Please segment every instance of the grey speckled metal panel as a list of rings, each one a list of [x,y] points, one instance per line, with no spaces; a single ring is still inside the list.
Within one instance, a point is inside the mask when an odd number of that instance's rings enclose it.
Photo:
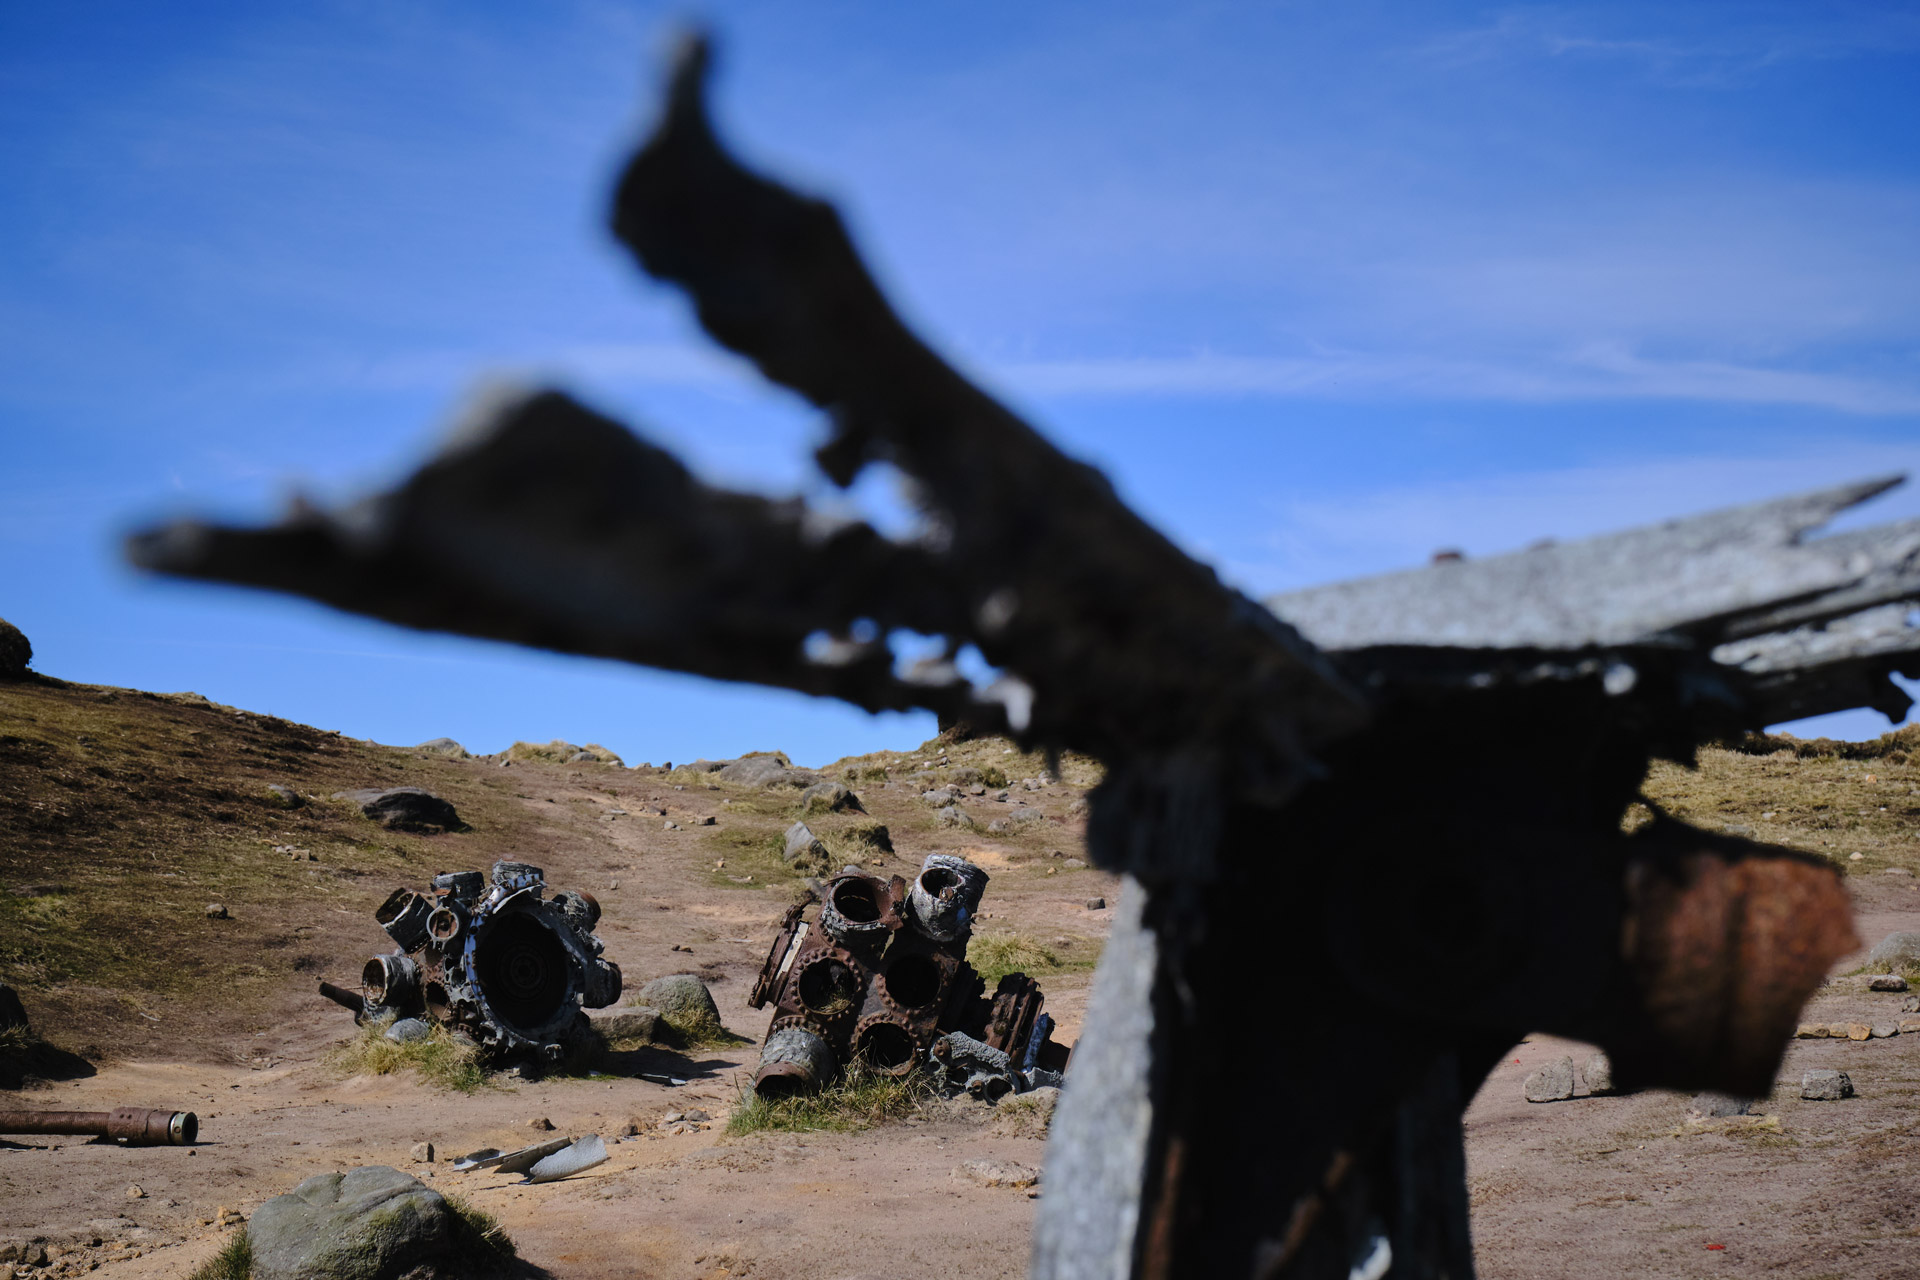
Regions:
[[[1791,604],[1815,605],[1778,621],[1804,622],[1902,598],[1920,575],[1920,521],[1810,542],[1805,537],[1840,512],[1899,483],[1902,477],[1888,477],[1720,511],[1576,542],[1548,545],[1486,559],[1438,563],[1423,568],[1278,595],[1265,603],[1322,649],[1341,651],[1385,645],[1566,649],[1657,641],[1675,633],[1749,634],[1764,614],[1782,615]]]
[[[1153,994],[1159,949],[1157,939],[1141,922],[1147,891],[1128,877],[1096,973],[1083,1035],[1074,1051],[1069,1084],[1064,1090],[1048,1141],[1044,1183],[1049,1193],[1039,1202],[1030,1280],[1125,1280],[1133,1274],[1133,1258],[1153,1114],[1149,1075],[1153,1058]]]

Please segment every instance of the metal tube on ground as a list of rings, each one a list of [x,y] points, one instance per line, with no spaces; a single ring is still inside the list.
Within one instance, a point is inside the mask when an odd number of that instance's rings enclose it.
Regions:
[[[197,1139],[198,1123],[195,1113],[135,1107],[121,1107],[110,1111],[0,1111],[0,1133],[93,1136],[122,1141],[130,1145],[190,1145]]]
[[[319,993],[324,997],[348,1009],[358,1017],[365,1012],[367,1001],[360,994],[342,989],[322,980],[319,984]]]
[[[812,1091],[829,1080],[837,1069],[832,1049],[821,1037],[805,1027],[785,1027],[770,1033],[763,1047],[761,1064],[752,1082],[757,1095],[770,1100]]]

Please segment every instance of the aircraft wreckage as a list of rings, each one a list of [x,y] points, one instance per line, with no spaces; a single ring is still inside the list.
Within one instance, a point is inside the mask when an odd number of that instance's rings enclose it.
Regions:
[[[619,966],[601,956],[605,946],[593,931],[601,915],[598,901],[585,892],[559,891],[548,897],[542,868],[519,862],[500,861],[487,873],[467,871],[436,875],[430,893],[396,888],[374,915],[399,950],[370,958],[362,971],[362,995],[322,983],[320,993],[352,1010],[358,1020],[419,1018],[438,1023],[472,1041],[489,1063],[555,1064],[588,1044],[590,1029],[584,1009],[611,1006],[622,992]]]
[[[1021,972],[1004,975],[989,998],[983,980],[966,959],[966,949],[988,876],[981,868],[955,855],[929,855],[914,882],[847,873],[828,882],[818,897],[810,893],[788,910],[748,1001],[753,1008],[775,1006],[753,1087],[764,1098],[787,1096],[826,1084],[849,1062],[886,1076],[904,1074],[930,1064],[973,1095],[989,1097],[1060,1082],[1070,1050],[1050,1039],[1053,1025],[1037,983]],[[806,919],[807,908],[818,901],[819,912]]]
[[[1195,1275],[1272,1280],[1464,1280],[1474,1274],[1460,1115],[1505,1048],[1535,1030],[1597,1043],[1614,1060],[1616,1085],[1765,1094],[1805,999],[1854,942],[1846,887],[1825,859],[1664,818],[1623,831],[1652,759],[1691,760],[1698,746],[1796,717],[1867,705],[1902,715],[1908,701],[1887,674],[1920,674],[1920,521],[1815,536],[1831,518],[1886,486],[1874,481],[1602,537],[1253,602],[1127,509],[1109,483],[968,382],[905,326],[867,270],[834,208],[745,168],[721,145],[706,108],[707,46],[684,50],[659,121],[617,185],[612,226],[646,272],[687,292],[707,333],[824,412],[821,472],[843,487],[880,462],[912,479],[929,528],[914,539],[703,483],[668,452],[556,390],[495,400],[422,469],[389,492],[343,512],[303,505],[269,529],[180,522],[133,538],[133,561],[164,574],[285,590],[393,622],[836,697],[871,711],[921,708],[1033,748],[1097,756],[1107,775],[1090,799],[1089,859],[1128,878],[1050,1141],[1032,1258],[1037,1280],[1146,1280]],[[1362,1040],[1384,1017],[1402,1020],[1404,1052],[1348,1057],[1342,1106],[1324,1098],[1324,1044]],[[944,654],[903,664],[887,642],[897,632],[945,638]],[[956,660],[971,645],[997,674],[975,683]],[[1251,974],[1275,1016],[1244,1017]]]

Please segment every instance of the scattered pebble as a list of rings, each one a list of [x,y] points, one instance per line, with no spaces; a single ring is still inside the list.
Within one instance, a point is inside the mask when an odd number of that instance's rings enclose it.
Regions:
[[[663,830],[678,830],[679,827],[676,821],[669,819],[663,823]]]
[[[223,904],[215,902],[206,904],[205,914],[208,919],[231,919],[228,908]]]
[[[132,1184],[127,1187],[125,1193],[127,1199],[134,1200],[146,1198],[146,1193],[143,1188],[136,1184]]]
[[[549,1118],[543,1117],[535,1117],[527,1121],[527,1127],[540,1131],[552,1131],[555,1127]]]
[[[435,1149],[432,1143],[427,1140],[414,1144],[409,1153],[410,1159],[416,1162],[425,1163],[432,1163],[435,1158]]]
[[[1868,977],[1868,986],[1870,990],[1886,992],[1904,992],[1908,990],[1909,985],[1904,977],[1896,974],[1875,974]]]
[[[1086,901],[1085,906],[1088,911],[1098,911],[1106,909],[1106,902],[1104,897],[1094,897]]]
[[[1542,1103],[1569,1099],[1573,1096],[1574,1076],[1572,1057],[1563,1057],[1530,1074],[1524,1083],[1524,1096],[1528,1102]]]

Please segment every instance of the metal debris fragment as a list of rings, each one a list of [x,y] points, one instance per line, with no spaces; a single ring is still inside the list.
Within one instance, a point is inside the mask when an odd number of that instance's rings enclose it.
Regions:
[[[0,1133],[93,1136],[134,1146],[191,1145],[197,1140],[198,1120],[196,1113],[125,1106],[108,1111],[48,1111],[0,1110]]]
[[[869,1071],[896,1076],[930,1064],[946,1072],[955,1085],[990,1098],[1043,1083],[1057,1084],[1071,1050],[1052,1041],[1038,985],[1024,974],[1006,974],[988,999],[984,982],[964,957],[988,877],[980,867],[954,855],[933,854],[910,887],[904,879],[845,874],[829,882],[819,899],[810,893],[789,909],[750,996],[751,1008],[775,1008],[753,1087],[766,1098],[786,1096],[826,1085],[845,1065],[857,1061]],[[805,919],[807,908],[818,901],[816,919]]]
[[[370,958],[362,972],[363,997],[322,982],[321,994],[355,1011],[357,1020],[423,1018],[470,1037],[488,1061],[552,1065],[591,1041],[585,1008],[602,1008],[617,1001],[623,984],[618,966],[602,957],[604,943],[592,932],[600,917],[599,903],[590,894],[565,890],[546,897],[543,871],[529,864],[502,860],[487,877],[476,871],[436,875],[430,895],[397,888],[374,914],[400,950]]]

